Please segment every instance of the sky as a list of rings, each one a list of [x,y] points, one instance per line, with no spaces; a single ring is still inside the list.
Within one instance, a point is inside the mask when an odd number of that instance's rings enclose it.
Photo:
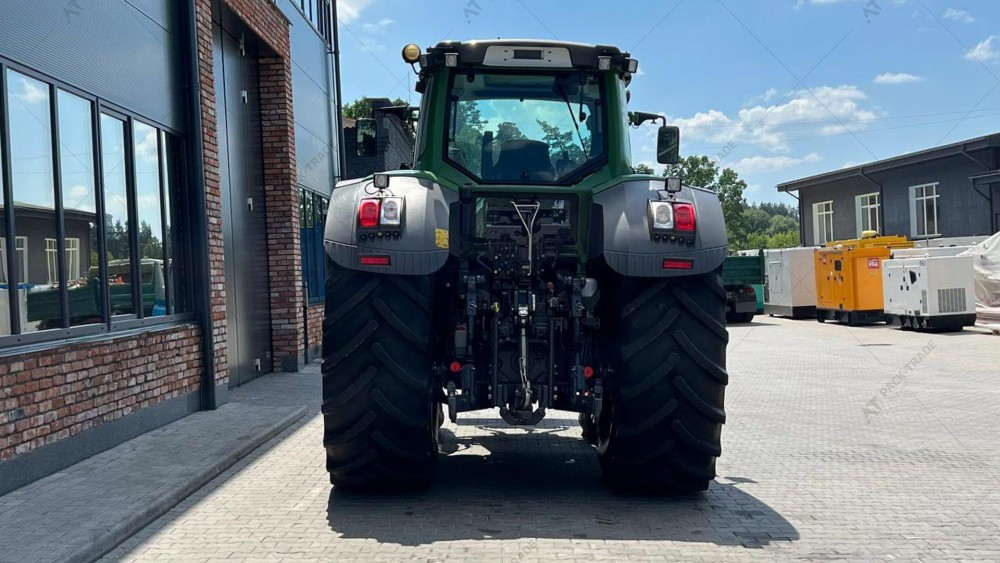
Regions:
[[[445,39],[534,38],[617,45],[639,59],[639,71],[631,84],[630,109],[664,114],[669,123],[681,126],[681,155],[704,154],[737,171],[748,184],[747,200],[795,202],[792,196],[775,191],[779,183],[1000,131],[1000,0],[675,0],[616,2],[589,0],[445,0],[420,2],[397,0],[340,0],[339,5],[343,96],[347,102],[362,96],[420,100],[412,88],[415,77],[398,53],[409,41],[425,47]],[[655,126],[648,125],[632,132],[633,162],[655,163]]]

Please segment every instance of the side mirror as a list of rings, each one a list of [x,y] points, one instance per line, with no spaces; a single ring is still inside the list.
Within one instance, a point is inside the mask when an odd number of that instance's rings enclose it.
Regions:
[[[675,164],[679,162],[679,128],[676,126],[665,126],[658,128],[657,143],[657,162],[661,164]]]
[[[378,149],[377,128],[375,119],[369,118],[362,118],[357,119],[355,132],[356,140],[357,156],[368,157],[377,155]]]

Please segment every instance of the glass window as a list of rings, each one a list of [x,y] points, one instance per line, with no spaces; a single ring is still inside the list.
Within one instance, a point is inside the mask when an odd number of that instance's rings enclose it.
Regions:
[[[163,270],[164,253],[160,174],[160,154],[158,142],[158,132],[155,128],[134,120],[135,197],[138,222],[142,305],[143,317],[166,315],[166,297]]]
[[[180,161],[180,140],[173,135],[160,131],[160,146],[164,184],[163,194],[164,220],[164,258],[167,266],[164,271],[167,294],[168,315],[190,311],[188,284],[192,277],[186,256],[178,256],[175,249],[187,247],[190,243],[185,239],[186,230],[182,228],[185,223],[178,215],[182,207],[178,199],[183,192],[181,188],[179,165]]]
[[[911,186],[911,213],[912,237],[917,238],[925,238],[939,236],[937,220],[938,216],[938,203],[937,184]]]
[[[870,230],[880,232],[879,213],[879,193],[870,193],[857,196],[857,216],[858,236],[860,237],[863,232]]]
[[[833,230],[833,216],[832,201],[813,203],[814,235],[814,244],[821,245],[834,239]]]
[[[121,315],[132,314],[136,311],[132,300],[130,261],[131,252],[130,233],[131,226],[128,219],[129,198],[126,177],[126,164],[125,123],[121,120],[105,114],[101,114],[101,143],[105,213],[105,233],[111,315]]]
[[[47,263],[48,279],[50,284],[58,284],[58,247],[56,239],[45,238],[46,247],[45,250]]]
[[[47,84],[7,69],[7,104],[9,116],[9,126],[11,178],[16,236],[25,238],[28,246],[45,249],[45,239],[56,239],[56,219],[50,107],[50,89]],[[13,278],[27,293],[25,301],[27,312],[21,327],[22,334],[62,326],[62,296],[57,272],[50,276],[47,252],[27,253],[27,264],[21,263]]]
[[[329,203],[329,199],[302,189],[300,197],[301,236],[300,241],[302,256],[302,273],[308,301],[312,303],[321,301],[325,296],[326,261],[323,246],[323,234],[326,213]]]
[[[67,293],[71,326],[104,321],[102,297],[98,287],[98,248],[97,195],[95,180],[93,146],[93,105],[90,101],[58,89],[58,106],[59,154],[62,196],[64,212],[65,252],[67,279]]]
[[[542,183],[570,181],[604,153],[604,108],[600,78],[596,73],[576,72],[529,75],[494,72],[453,75],[448,110],[447,157],[452,163],[475,177],[488,181],[516,183]]]

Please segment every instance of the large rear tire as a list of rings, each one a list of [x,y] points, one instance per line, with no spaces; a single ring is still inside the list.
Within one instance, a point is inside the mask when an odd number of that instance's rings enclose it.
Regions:
[[[598,456],[605,481],[612,489],[624,491],[687,493],[705,490],[715,475],[716,458],[721,454],[720,430],[725,421],[724,392],[728,377],[725,366],[728,335],[725,324],[726,297],[720,269],[708,274],[674,279],[624,278],[615,294],[624,297],[616,305],[615,325],[610,332],[618,341],[609,347],[617,364],[606,407],[599,420]]]
[[[383,275],[349,270],[331,263],[326,286],[326,309],[323,327],[323,391],[324,443],[331,483],[337,487],[388,490],[421,488],[429,484],[438,452],[439,405],[436,400],[432,367],[432,283],[430,277]]]

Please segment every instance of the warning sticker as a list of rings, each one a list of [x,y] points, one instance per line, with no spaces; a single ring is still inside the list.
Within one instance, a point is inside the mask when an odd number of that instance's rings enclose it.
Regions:
[[[868,259],[868,268],[876,270],[879,269],[880,262],[879,258],[875,257]]]
[[[438,248],[445,249],[449,249],[449,232],[447,229],[435,228],[435,244]]]

